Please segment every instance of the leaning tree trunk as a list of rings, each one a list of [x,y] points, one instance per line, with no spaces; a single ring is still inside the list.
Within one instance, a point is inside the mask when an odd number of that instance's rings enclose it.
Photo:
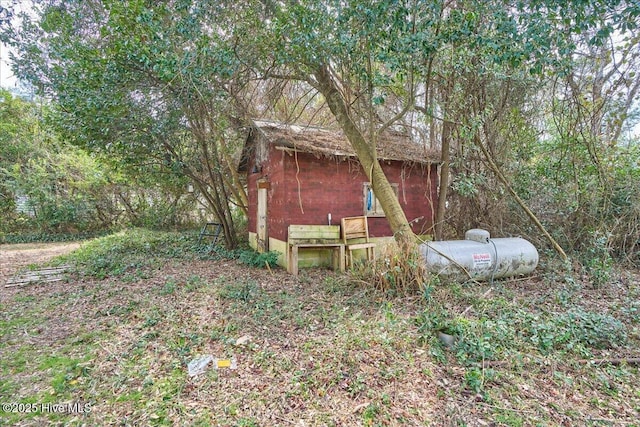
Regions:
[[[490,168],[495,175],[534,224],[542,234],[546,237],[563,261],[566,261],[568,258],[564,250],[551,235],[533,212],[529,208],[523,200],[519,196],[513,188],[494,160],[492,156],[484,145],[477,133],[474,137],[474,141],[482,152]]]
[[[332,76],[327,65],[318,66],[313,75],[316,80],[312,83],[325,98],[329,107],[345,134],[356,154],[366,174],[372,185],[373,190],[385,213],[386,217],[393,232],[395,240],[403,251],[408,251],[415,247],[415,236],[408,222],[400,203],[379,162],[374,147],[367,141],[350,116],[347,105]]]

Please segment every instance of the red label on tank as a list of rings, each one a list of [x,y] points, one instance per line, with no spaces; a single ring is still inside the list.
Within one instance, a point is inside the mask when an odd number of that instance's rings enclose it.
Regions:
[[[491,264],[491,254],[489,253],[474,253],[473,255],[472,253],[473,260],[473,264],[474,268],[477,267],[487,266]]]

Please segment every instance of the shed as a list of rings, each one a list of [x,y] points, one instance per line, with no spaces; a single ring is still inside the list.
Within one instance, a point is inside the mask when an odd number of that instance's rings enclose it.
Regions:
[[[393,235],[383,212],[371,190],[371,185],[343,132],[322,128],[255,120],[244,144],[239,171],[247,174],[249,243],[259,251],[271,250],[280,252],[279,263],[286,267],[287,259],[287,231],[289,225],[339,224],[342,217],[367,215],[370,239],[381,246],[393,241]],[[419,235],[431,235],[437,199],[438,171],[439,162],[431,150],[405,136],[388,134],[378,140],[378,158],[387,177],[396,191],[401,205],[415,233]],[[329,263],[329,257],[319,253],[306,253],[300,260],[300,266],[323,265]]]

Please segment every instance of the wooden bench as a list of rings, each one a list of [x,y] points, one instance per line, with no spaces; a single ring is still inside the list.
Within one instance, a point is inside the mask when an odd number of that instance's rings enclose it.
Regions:
[[[339,268],[341,272],[345,270],[345,245],[342,243],[340,233],[340,226],[336,225],[290,225],[288,228],[288,271],[292,274],[298,276],[298,253],[300,248],[327,249],[332,251],[332,262],[334,270]]]

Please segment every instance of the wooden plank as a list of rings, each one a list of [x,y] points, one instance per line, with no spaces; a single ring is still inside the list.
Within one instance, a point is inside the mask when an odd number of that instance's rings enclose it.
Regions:
[[[48,270],[36,271],[28,272],[15,276],[18,277],[39,276],[45,276],[59,274],[66,272],[66,270],[60,269],[58,270]]]
[[[289,228],[290,230],[295,232],[298,231],[307,231],[325,232],[329,231],[330,232],[339,232],[341,226],[337,225],[290,225]]]
[[[15,282],[11,282],[5,285],[5,288],[9,288],[22,286],[30,284],[39,283],[48,283],[60,281],[64,280],[64,278],[62,277],[54,277],[52,278],[34,280]]]
[[[360,238],[368,239],[368,232],[367,221],[366,217],[362,216],[363,217],[350,217],[342,218],[341,222],[343,235],[345,240]]]
[[[265,252],[269,250],[268,231],[268,211],[267,207],[268,199],[268,193],[267,189],[258,187],[257,194],[257,233],[256,237],[257,241],[257,248],[259,252]]]
[[[347,245],[350,251],[351,250],[357,250],[371,248],[375,248],[376,244],[374,243],[359,243],[355,244],[351,244]]]
[[[42,274],[30,274],[18,275],[14,276],[7,281],[10,282],[15,281],[34,280],[38,280],[43,278],[56,277],[61,277],[65,273],[63,272],[54,272],[56,273]]]
[[[334,239],[336,240],[340,239],[340,226],[318,225],[290,225],[289,227],[288,240],[328,240]]]
[[[12,277],[6,282],[5,288],[20,286],[32,283],[39,283],[43,282],[46,283],[64,280],[64,275],[70,267],[68,264],[55,267],[45,267],[41,269],[23,272]]]
[[[335,247],[344,246],[344,244],[340,242],[324,242],[320,243],[310,242],[301,242],[297,243],[293,243],[290,245],[305,248],[328,248]]]
[[[289,250],[289,256],[288,271],[295,276],[298,276],[299,249],[324,249],[331,250],[332,254],[332,261],[333,269],[344,272],[345,268],[345,245],[341,243],[331,243],[329,244],[291,244]]]
[[[326,249],[332,251],[332,260],[333,268],[344,271],[344,253],[345,249],[340,237],[340,225],[294,225],[288,226],[288,243],[289,249],[288,270],[294,275],[298,275],[299,248],[316,249]]]

